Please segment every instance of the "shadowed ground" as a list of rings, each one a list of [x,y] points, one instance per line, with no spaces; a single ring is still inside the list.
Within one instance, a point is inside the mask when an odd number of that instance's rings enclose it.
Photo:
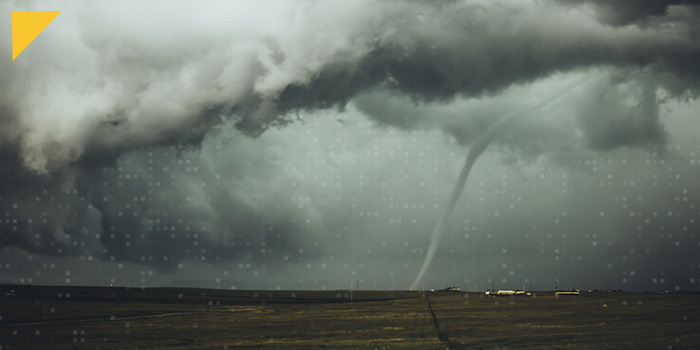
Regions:
[[[700,294],[584,293],[579,297],[486,297],[481,294],[446,292],[427,293],[425,298],[418,292],[394,291],[354,291],[350,303],[350,291],[228,291],[182,288],[135,288],[2,286],[0,297],[0,349],[184,349],[324,348],[505,349],[531,349],[550,348],[573,349],[693,349],[700,348]]]

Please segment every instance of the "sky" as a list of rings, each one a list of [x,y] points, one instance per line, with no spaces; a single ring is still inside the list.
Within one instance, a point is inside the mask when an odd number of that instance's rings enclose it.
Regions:
[[[228,289],[343,289],[409,289],[424,263],[436,224],[444,214],[469,152],[474,162],[452,213],[445,222],[431,263],[420,279],[430,288],[455,286],[479,292],[488,288],[550,290],[556,288],[700,291],[700,100],[700,7],[691,1],[514,0],[476,1],[279,1],[97,1],[0,1],[0,10],[8,19],[12,10],[57,10],[61,13],[15,61],[11,61],[11,22],[7,20],[0,31],[0,97],[0,283],[65,285],[192,286]]]

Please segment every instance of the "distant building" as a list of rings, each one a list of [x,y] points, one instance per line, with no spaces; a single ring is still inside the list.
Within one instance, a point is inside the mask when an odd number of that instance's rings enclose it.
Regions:
[[[512,290],[498,290],[496,294],[496,295],[501,296],[511,296],[516,294],[516,291]]]
[[[486,290],[485,295],[490,296],[532,296],[532,294],[533,293],[520,290],[499,290],[497,291],[487,291]]]

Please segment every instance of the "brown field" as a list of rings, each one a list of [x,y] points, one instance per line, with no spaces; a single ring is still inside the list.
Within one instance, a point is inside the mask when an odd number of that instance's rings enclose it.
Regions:
[[[187,288],[137,288],[0,286],[0,349],[278,349],[526,349],[700,349],[700,294],[601,293],[583,293],[578,297],[487,297],[482,294],[451,292],[422,293],[402,291],[354,291],[351,304],[349,291],[225,291]]]

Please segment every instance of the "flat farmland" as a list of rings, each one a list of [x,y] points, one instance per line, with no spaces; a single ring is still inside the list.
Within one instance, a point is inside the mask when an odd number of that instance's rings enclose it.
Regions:
[[[451,348],[460,349],[633,349],[700,349],[700,295],[680,294],[613,293],[583,293],[577,297],[487,297],[471,294],[430,296],[431,306],[436,316],[441,337]]]
[[[700,294],[604,293],[583,293],[577,297],[490,297],[475,293],[443,292],[422,293],[403,291],[245,291],[214,290],[186,288],[165,288],[0,286],[0,349],[256,349],[260,348],[279,349],[539,349],[700,349]]]

